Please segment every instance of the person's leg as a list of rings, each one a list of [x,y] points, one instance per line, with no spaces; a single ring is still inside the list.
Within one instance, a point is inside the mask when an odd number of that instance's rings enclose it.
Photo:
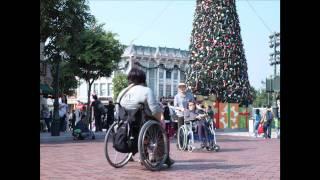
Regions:
[[[100,122],[100,131],[103,131],[103,119],[101,117]]]
[[[98,127],[99,131],[102,131],[102,119],[100,114],[99,116],[98,123]]]
[[[257,133],[259,125],[259,122],[255,121],[254,128],[254,133],[255,137],[257,137]]]
[[[176,162],[174,160],[170,158],[170,142],[168,134],[167,135],[167,141],[168,139],[167,143],[168,151],[168,156],[164,164],[167,164],[168,167],[170,167]]]
[[[63,120],[63,131],[64,133],[67,129],[67,122],[68,124],[67,120],[66,115],[64,115]]]
[[[102,118],[100,114],[99,118],[100,117],[98,120],[99,126],[99,131],[102,131]]]
[[[257,137],[257,131],[256,126],[256,122],[254,122],[253,132],[255,137]]]
[[[178,130],[183,124],[184,126],[184,117],[178,117]]]
[[[95,130],[97,133],[100,129],[99,128],[99,115],[95,115]],[[100,118],[101,118],[101,117],[100,116]]]
[[[267,122],[266,129],[266,138],[269,138],[269,124]]]
[[[99,131],[98,130],[97,123],[97,116],[95,114],[94,117],[95,115],[94,120],[95,132]],[[91,124],[91,123],[90,122],[90,124]]]
[[[270,123],[268,125],[268,138],[271,138],[271,130],[272,122],[270,120]]]
[[[203,125],[203,127],[205,139],[205,146],[208,147],[209,146],[208,142],[209,143],[208,128],[207,124],[206,124],[204,120]]]
[[[266,139],[268,134],[267,133],[267,124],[265,124],[263,125],[264,131],[264,138]]]
[[[112,123],[112,119],[108,116],[107,117],[106,128],[109,129],[109,128],[113,122]]]
[[[49,132],[51,131],[50,124],[50,119],[49,118],[45,118],[45,122],[48,129],[48,133]]]
[[[202,128],[202,134],[203,132],[202,137],[202,141],[204,145],[204,147],[207,147],[208,146],[207,142],[208,144],[208,134],[207,127],[205,121],[206,120],[200,120],[200,121]]]
[[[72,121],[72,130],[74,130],[75,126],[75,120],[77,119],[73,118]]]
[[[174,122],[173,126],[174,124],[174,129],[177,133],[178,127],[178,123],[176,122]]]
[[[109,128],[114,122],[114,116],[110,116]]]
[[[205,146],[204,145],[203,140],[203,135],[202,137],[203,131],[203,127],[201,123],[200,122],[199,120],[197,125],[198,129],[197,127],[198,131],[198,135],[200,144],[201,142],[201,147]]]
[[[64,121],[64,120],[61,116],[60,119],[60,129],[61,133],[63,131]]]
[[[40,120],[40,132],[43,132],[44,127],[43,126],[42,120]]]

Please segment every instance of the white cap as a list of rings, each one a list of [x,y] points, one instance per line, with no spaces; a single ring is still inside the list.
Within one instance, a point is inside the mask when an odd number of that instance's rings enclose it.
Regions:
[[[180,83],[179,82],[178,87],[183,86],[185,86],[186,88],[186,84],[184,83]]]

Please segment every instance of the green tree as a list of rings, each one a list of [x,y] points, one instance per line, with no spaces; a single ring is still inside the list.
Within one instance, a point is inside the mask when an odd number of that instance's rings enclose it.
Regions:
[[[257,96],[257,92],[253,86],[250,86],[250,93],[249,91],[250,95],[249,97],[248,95],[249,100],[248,98],[248,103],[253,104],[253,103]]]
[[[261,107],[265,105],[267,105],[268,101],[268,95],[266,91],[264,90],[266,89],[264,89],[256,91],[256,97],[253,102],[253,106],[256,107]]]
[[[53,41],[58,39],[62,39],[63,37],[72,35],[80,32],[84,29],[85,25],[89,22],[94,21],[94,17],[90,14],[89,10],[90,10],[86,0],[41,0],[40,3],[40,42],[46,42],[49,37]]]
[[[90,14],[89,10],[90,10],[86,0],[40,0],[40,43],[46,43],[44,47],[44,53],[49,61],[55,63],[59,63],[61,60],[61,52],[63,52],[70,46],[70,42],[77,43],[79,42],[79,36],[80,32],[84,30],[88,26],[95,23],[95,18]]]
[[[110,32],[106,32],[102,29],[103,25],[98,26],[92,26],[80,33],[80,39],[79,43],[74,44],[70,46],[67,53],[70,55],[70,65],[75,73],[75,75],[81,79],[85,80],[88,85],[88,90],[87,94],[88,100],[88,105],[90,105],[90,94],[93,82],[102,77],[110,77],[111,73],[118,67],[118,63],[121,59],[124,48],[117,39],[115,39],[116,34]],[[90,107],[87,110],[88,115],[90,115]],[[90,118],[90,116],[87,117]]]
[[[246,58],[245,57],[240,30],[239,19],[237,14],[235,1],[213,0],[197,0],[189,50],[191,54],[190,57],[189,66],[185,74],[186,76],[186,83],[193,88],[195,94],[207,95],[214,94],[220,102],[251,104],[252,96],[250,93],[250,86],[248,78]]]
[[[114,101],[116,101],[119,93],[120,93],[121,90],[128,86],[128,84],[127,75],[123,73],[116,73],[113,79],[112,78],[113,88],[113,97]]]
[[[56,70],[56,74],[53,78],[54,82],[55,95],[54,112],[54,120],[52,123],[52,135],[59,135],[59,119],[58,110],[59,102],[58,104],[59,84],[59,78],[60,63],[62,59],[62,52],[65,52],[70,45],[70,41],[74,44],[79,41],[79,34],[83,31],[86,26],[91,24],[95,22],[94,17],[90,14],[88,5],[86,0],[40,0],[40,44],[45,45],[43,50],[47,60],[55,65]]]
[[[59,96],[68,95],[72,95],[74,94],[74,90],[78,87],[78,81],[75,76],[75,72],[74,72],[73,68],[68,61],[63,61],[65,62],[61,62],[60,68],[59,85]],[[56,72],[56,68],[54,65],[52,69],[52,74],[55,74]],[[55,80],[54,78],[54,83],[56,83]]]

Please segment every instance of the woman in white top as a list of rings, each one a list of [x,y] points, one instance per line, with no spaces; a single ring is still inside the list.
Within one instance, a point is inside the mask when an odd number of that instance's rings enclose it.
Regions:
[[[154,117],[156,120],[160,121],[164,128],[165,123],[164,120],[163,111],[160,106],[159,103],[154,96],[152,90],[148,87],[146,85],[146,77],[145,73],[141,70],[137,68],[132,68],[128,75],[128,81],[130,85],[119,93],[117,100],[117,102],[119,102],[121,106],[128,110],[136,110],[140,107],[140,103],[144,104],[145,113],[150,116]],[[164,164],[166,164],[170,167],[174,162],[168,155],[168,157]],[[128,90],[126,89],[131,88]],[[117,109],[116,112],[118,112]],[[120,100],[121,97],[121,102]]]

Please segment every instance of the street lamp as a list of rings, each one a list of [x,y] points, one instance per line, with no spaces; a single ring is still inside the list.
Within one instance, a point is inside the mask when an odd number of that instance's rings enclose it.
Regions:
[[[269,36],[270,40],[269,43],[270,43],[269,47],[272,48],[273,48],[273,52],[270,54],[270,58],[269,60],[271,61],[270,65],[273,66],[274,66],[274,78],[276,78],[277,74],[277,67],[276,69],[277,64],[280,64],[280,50],[277,50],[277,47],[280,47],[280,33],[278,33],[274,32],[273,34]],[[276,95],[274,92],[273,97],[273,106],[276,106]],[[275,82],[274,79],[273,82]],[[273,89],[272,90],[273,92]]]
[[[67,55],[63,52],[61,52],[60,55],[60,59],[57,59],[56,62],[56,72],[55,77],[56,81],[55,82],[54,92],[55,96],[54,105],[54,114],[51,129],[51,136],[60,136],[60,124],[59,107],[59,75],[60,65],[60,61],[64,61],[63,60],[66,56]]]

